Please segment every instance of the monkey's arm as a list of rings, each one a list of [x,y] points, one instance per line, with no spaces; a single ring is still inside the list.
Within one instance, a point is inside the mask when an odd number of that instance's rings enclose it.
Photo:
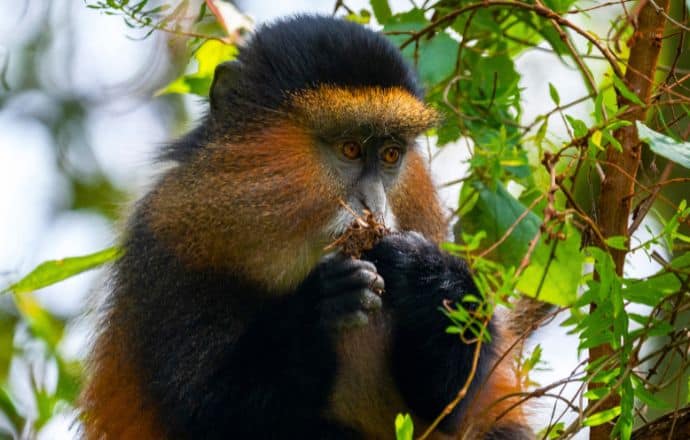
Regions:
[[[441,311],[445,301],[453,305],[458,303],[471,308],[471,304],[462,304],[463,297],[468,294],[479,295],[465,264],[462,260],[442,251],[434,244],[416,233],[402,233],[387,237],[365,256],[374,263],[385,281],[384,308],[391,309],[394,319],[394,337],[392,353],[392,372],[403,396],[413,413],[429,422],[433,421],[454,398],[468,379],[471,372],[476,346],[463,343],[457,335],[445,333],[450,322]],[[441,422],[439,429],[448,433],[458,432],[460,422],[478,387],[484,380],[495,360],[494,347],[498,335],[493,323],[489,323],[488,330],[492,337],[492,342],[483,344],[480,350],[478,363],[469,391],[452,413]],[[517,440],[530,437],[515,436],[510,438]]]
[[[304,438],[343,439],[358,438],[353,430],[322,418],[336,374],[336,356],[333,346],[332,337],[339,327],[355,324],[366,318],[366,311],[381,307],[380,298],[369,289],[381,286],[382,280],[371,263],[335,256],[327,258],[319,264],[297,290],[280,298],[262,310],[248,326],[220,367],[217,374],[209,378],[209,389],[213,391],[204,399],[200,412],[209,431],[203,434],[216,437],[219,425],[229,427],[219,437],[244,438]]]

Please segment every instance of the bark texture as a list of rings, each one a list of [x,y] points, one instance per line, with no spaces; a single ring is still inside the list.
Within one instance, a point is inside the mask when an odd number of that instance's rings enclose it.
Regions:
[[[654,86],[654,79],[661,47],[666,17],[658,11],[649,0],[640,0],[642,4],[636,23],[636,30],[632,38],[630,55],[625,74],[625,82],[629,89],[638,96],[645,106],[636,105],[619,95],[618,99],[619,107],[625,105],[631,106],[625,117],[634,124],[620,129],[614,134],[622,147],[622,151],[616,150],[613,146],[609,146],[604,167],[605,178],[602,183],[600,196],[597,207],[597,217],[598,225],[604,237],[621,236],[628,237],[629,221],[635,189],[635,181],[641,158],[641,145],[634,121],[646,119],[648,106]],[[590,440],[609,440],[612,425],[605,424],[590,429]],[[627,250],[610,249],[615,264],[617,273],[622,276]],[[592,361],[609,355],[613,352],[610,346],[604,345],[590,349],[589,354]],[[599,407],[599,411],[615,407],[619,404],[619,396],[613,396],[602,403]],[[660,9],[667,12],[669,7],[670,0],[654,0]]]

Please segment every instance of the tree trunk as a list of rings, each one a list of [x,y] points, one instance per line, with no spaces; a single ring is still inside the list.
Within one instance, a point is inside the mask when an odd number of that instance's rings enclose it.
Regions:
[[[597,217],[598,225],[604,237],[621,236],[628,237],[628,229],[636,178],[641,156],[641,147],[634,121],[645,121],[647,114],[647,106],[650,102],[666,19],[665,15],[659,12],[650,0],[639,0],[644,3],[637,18],[637,28],[632,38],[630,54],[625,75],[625,82],[629,89],[635,93],[646,106],[637,106],[620,95],[618,99],[619,107],[627,104],[630,108],[625,117],[634,124],[620,129],[614,135],[623,147],[621,152],[610,145],[607,152],[604,168],[605,178],[602,184],[597,209]],[[590,429],[590,440],[609,440],[612,425],[605,424]],[[618,274],[622,276],[627,250],[610,249]],[[609,355],[613,352],[607,344],[589,349],[590,362]],[[619,405],[620,400],[617,396],[613,396],[601,404],[599,411],[609,409]],[[660,10],[668,12],[669,0],[654,0]]]
[[[690,438],[690,408],[685,408],[668,414],[645,425],[635,431],[630,439],[634,440],[685,440]]]

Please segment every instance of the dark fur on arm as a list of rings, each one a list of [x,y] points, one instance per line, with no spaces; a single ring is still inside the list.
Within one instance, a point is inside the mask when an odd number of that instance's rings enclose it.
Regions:
[[[415,414],[430,422],[436,418],[464,385],[470,373],[475,346],[465,344],[455,335],[447,334],[445,330],[451,322],[439,311],[446,299],[453,304],[460,302],[465,294],[479,294],[463,261],[442,251],[434,244],[416,233],[403,233],[387,237],[364,257],[373,262],[385,280],[384,307],[392,309],[394,320],[394,333],[392,367],[393,373],[404,399]],[[439,426],[442,431],[449,433],[456,432],[464,409],[464,403],[470,401],[474,391],[474,385],[467,396]],[[490,345],[482,345],[478,368],[473,380],[473,384],[481,383],[494,359]],[[490,323],[488,331],[495,337],[493,327]]]
[[[336,374],[336,356],[332,339],[340,323],[362,311],[381,307],[380,300],[368,287],[381,282],[371,263],[342,257],[325,258],[295,292],[273,295],[232,275],[190,269],[183,266],[156,238],[141,215],[132,222],[123,257],[117,264],[111,303],[113,320],[121,330],[132,362],[141,375],[141,382],[150,400],[157,403],[159,417],[170,438],[309,438],[342,439],[357,438],[357,432],[322,417]]]

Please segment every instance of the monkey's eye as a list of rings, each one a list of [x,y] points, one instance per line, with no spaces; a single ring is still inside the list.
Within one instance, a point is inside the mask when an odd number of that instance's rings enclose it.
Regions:
[[[401,155],[401,148],[393,146],[389,146],[382,151],[380,156],[383,161],[388,164],[391,165],[397,164],[400,159]]]
[[[352,160],[360,158],[362,154],[362,149],[360,144],[355,141],[345,141],[341,146],[341,151],[345,157]]]

